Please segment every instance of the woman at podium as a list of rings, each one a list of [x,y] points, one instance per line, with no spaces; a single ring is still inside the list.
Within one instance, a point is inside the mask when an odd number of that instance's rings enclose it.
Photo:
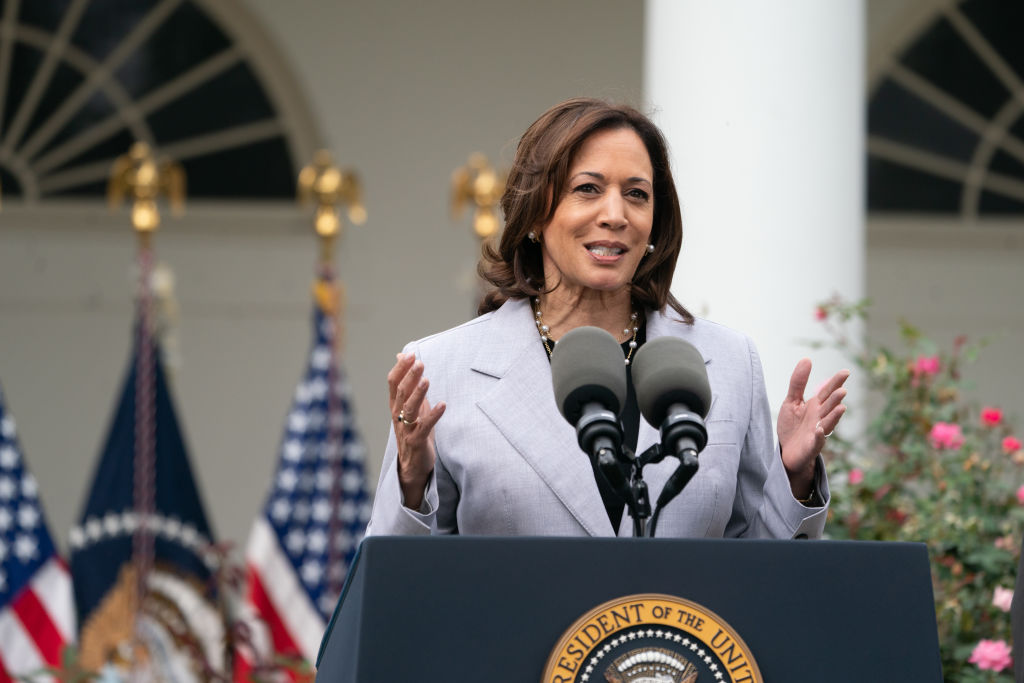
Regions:
[[[664,336],[677,336],[694,345],[704,358],[713,399],[706,421],[708,437],[697,474],[661,514],[657,530],[662,537],[820,537],[830,495],[819,451],[843,414],[847,371],[837,373],[809,398],[804,396],[811,363],[805,359],[796,366],[776,425],[772,425],[760,360],[752,341],[744,334],[693,316],[669,291],[682,240],[680,207],[662,134],[648,118],[631,108],[592,99],[572,99],[547,110],[522,136],[501,202],[506,224],[499,246],[485,248],[479,271],[492,287],[480,306],[480,316],[462,325],[407,344],[388,375],[391,429],[367,535],[429,534],[611,536],[632,534],[622,500],[603,478],[595,479],[588,457],[579,449],[574,428],[561,417],[553,396],[550,357],[554,343],[573,328],[590,325],[608,331],[620,342],[626,365],[646,342]],[[659,439],[658,429],[643,421],[631,386],[621,414],[625,442],[638,454]],[[668,459],[643,470],[653,501],[676,465]]]

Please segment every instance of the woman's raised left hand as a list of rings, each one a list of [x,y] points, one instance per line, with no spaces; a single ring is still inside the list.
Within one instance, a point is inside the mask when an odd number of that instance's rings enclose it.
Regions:
[[[810,359],[805,358],[799,361],[791,377],[788,393],[780,409],[777,425],[777,430],[783,462],[790,482],[794,497],[804,500],[810,493],[813,485],[816,458],[824,446],[826,437],[832,433],[847,408],[841,403],[847,393],[843,385],[851,373],[847,370],[839,371],[823,384],[816,394],[805,400],[804,394],[812,366]]]

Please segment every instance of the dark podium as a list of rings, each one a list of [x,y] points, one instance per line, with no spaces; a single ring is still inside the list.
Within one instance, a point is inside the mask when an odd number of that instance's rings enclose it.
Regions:
[[[361,546],[321,648],[316,683],[395,683],[416,681],[533,683],[541,680],[546,661],[564,633],[583,615],[606,602],[632,594],[666,594],[697,603],[727,622],[747,645],[766,683],[831,683],[875,681],[942,681],[931,581],[925,547],[919,544],[815,541],[423,537],[368,538]],[[700,675],[699,683],[731,680]],[[591,675],[591,683],[605,680]]]

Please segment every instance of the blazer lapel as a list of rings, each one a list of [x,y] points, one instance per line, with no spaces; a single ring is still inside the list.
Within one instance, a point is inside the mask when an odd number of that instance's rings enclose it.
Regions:
[[[490,342],[481,348],[472,366],[473,370],[498,378],[494,388],[476,403],[510,444],[536,472],[564,506],[591,536],[614,534],[595,482],[589,460],[579,447],[573,427],[564,420],[556,407],[551,381],[550,364],[536,331],[532,310],[527,299],[508,302],[495,312],[491,324],[493,331],[488,335]],[[555,511],[537,510],[538,514],[559,514]]]

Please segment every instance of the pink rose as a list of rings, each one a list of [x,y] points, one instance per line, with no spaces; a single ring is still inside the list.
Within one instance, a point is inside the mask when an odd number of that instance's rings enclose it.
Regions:
[[[1004,640],[987,640],[983,639],[975,647],[968,661],[977,665],[979,669],[999,672],[1012,666],[1011,649]]]
[[[936,375],[940,370],[940,360],[938,356],[919,356],[916,360],[912,370],[913,374],[919,377],[925,375]]]
[[[1004,612],[1009,612],[1011,608],[1014,593],[1014,589],[1005,588],[1000,586],[995,588],[992,601],[992,605]]]
[[[1007,436],[1002,441],[1002,448],[1005,454],[1011,454],[1021,449],[1022,445],[1019,439],[1013,436]]]
[[[960,426],[952,423],[937,422],[933,426],[929,434],[929,441],[934,448],[956,449],[963,445],[964,439]]]
[[[1020,505],[1024,505],[1024,485],[1017,489],[1016,496]]]
[[[822,306],[817,306],[814,312],[814,316],[817,321],[824,321],[828,316],[826,309]]]
[[[1000,409],[992,407],[984,407],[981,412],[981,420],[984,425],[989,426],[994,426],[999,424],[1002,419],[1002,413]]]
[[[855,485],[860,484],[863,480],[864,476],[863,471],[859,468],[854,468],[849,471],[848,476],[848,481],[851,485]]]

